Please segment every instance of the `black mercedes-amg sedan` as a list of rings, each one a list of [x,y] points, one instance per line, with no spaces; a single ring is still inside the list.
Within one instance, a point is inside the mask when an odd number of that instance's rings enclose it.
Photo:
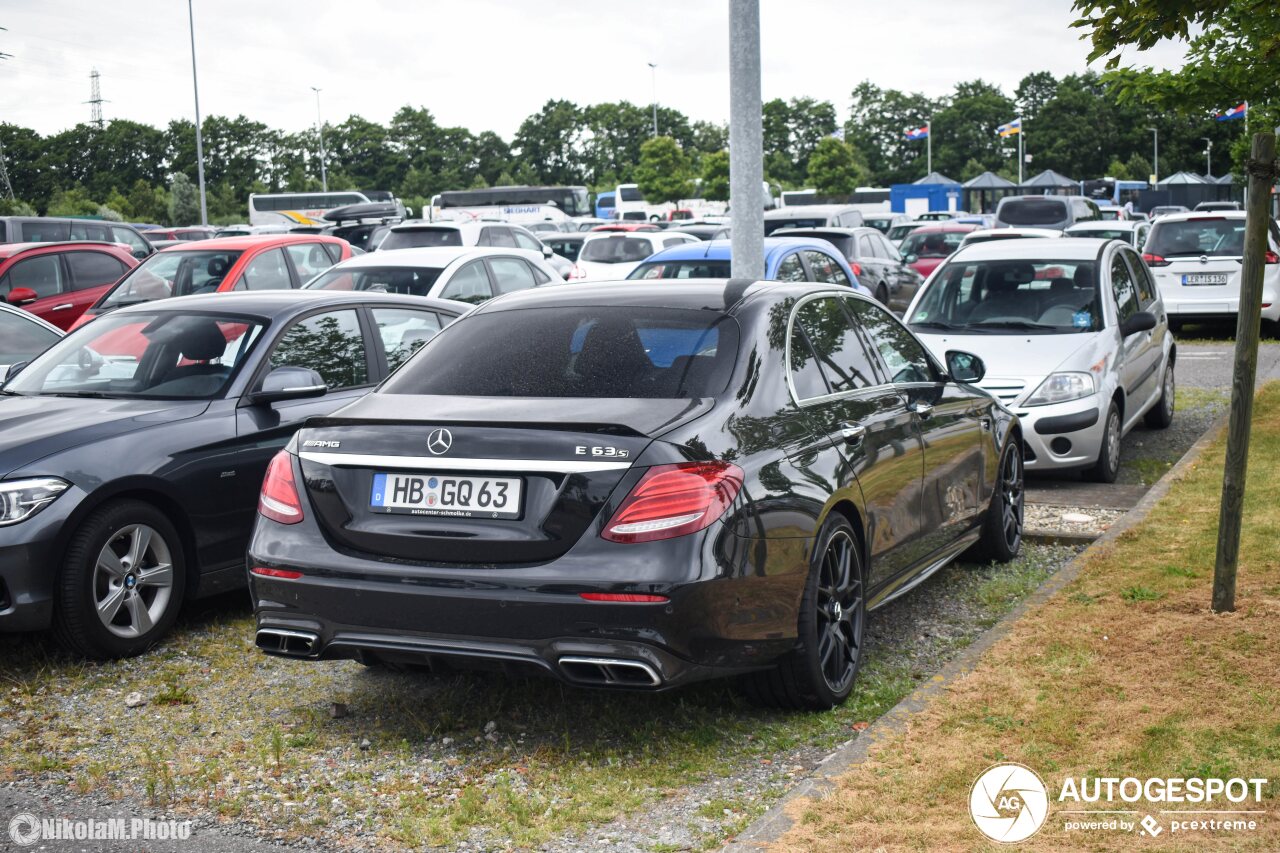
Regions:
[[[980,359],[956,351],[940,366],[906,327],[873,300],[831,285],[732,281],[572,284],[511,295],[489,302],[441,333],[373,393],[328,417],[311,419],[269,466],[248,555],[259,648],[268,653],[313,659],[356,658],[370,665],[493,668],[546,673],[576,685],[658,690],[709,677],[737,674],[755,699],[784,707],[826,709],[849,696],[861,659],[866,611],[906,592],[973,545],[997,561],[1013,558],[1021,544],[1023,471],[1018,421],[994,399],[970,384],[983,376]]]
[[[93,658],[125,657],[145,650],[168,631],[185,600],[245,586],[244,554],[266,466],[308,416],[329,413],[369,391],[416,348],[469,307],[461,303],[367,292],[268,291],[185,297],[123,308],[79,328],[23,367],[0,390],[0,632],[51,628],[71,650]]]

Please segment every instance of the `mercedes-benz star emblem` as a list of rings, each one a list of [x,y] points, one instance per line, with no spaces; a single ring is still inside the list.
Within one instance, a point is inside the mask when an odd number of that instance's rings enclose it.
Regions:
[[[429,435],[427,443],[428,450],[433,454],[438,455],[445,453],[450,449],[452,442],[452,436],[450,430],[441,428],[434,431]]]

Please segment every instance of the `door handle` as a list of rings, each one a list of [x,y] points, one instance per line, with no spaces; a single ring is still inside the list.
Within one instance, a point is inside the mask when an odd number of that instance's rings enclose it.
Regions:
[[[931,417],[934,407],[930,404],[921,400],[917,400],[908,405],[908,409],[919,416],[922,419],[927,419]]]
[[[860,444],[865,436],[866,431],[865,426],[845,424],[840,427],[839,432],[844,443],[849,446]]]
[[[56,311],[66,310],[73,307],[73,303],[65,303],[54,306],[51,310]]]

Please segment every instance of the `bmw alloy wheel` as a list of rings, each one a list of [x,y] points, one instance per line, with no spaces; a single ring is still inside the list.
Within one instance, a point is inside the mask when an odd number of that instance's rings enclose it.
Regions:
[[[170,546],[155,529],[145,524],[131,524],[122,528],[102,547],[95,564],[93,576],[93,593],[96,611],[101,622],[113,634],[122,638],[132,639],[144,636],[161,620],[170,604],[173,584],[173,568]]]

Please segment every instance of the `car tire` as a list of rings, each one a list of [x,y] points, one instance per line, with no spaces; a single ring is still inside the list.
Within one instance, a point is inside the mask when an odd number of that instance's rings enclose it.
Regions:
[[[1171,425],[1174,419],[1176,386],[1173,363],[1171,359],[1166,365],[1162,385],[1162,392],[1160,397],[1152,408],[1147,411],[1144,417],[1144,421],[1147,427],[1154,429],[1165,429]]]
[[[976,550],[978,556],[985,562],[1009,562],[1017,557],[1021,548],[1024,522],[1025,474],[1021,442],[1015,438],[1008,441],[1001,458],[993,493],[985,516]]]
[[[875,291],[875,297],[881,304],[887,308],[889,307],[889,295],[888,290],[885,284],[881,283],[877,287]]]
[[[55,590],[54,634],[70,651],[88,658],[109,659],[132,657],[145,651],[167,634],[177,617],[185,594],[186,568],[182,544],[176,528],[155,506],[141,501],[125,500],[107,504],[95,511],[72,533]]]
[[[823,525],[816,540],[812,560],[801,601],[798,628],[798,646],[772,669],[748,674],[741,681],[743,691],[754,704],[782,709],[821,711],[842,704],[851,693],[862,659],[866,618],[864,575],[857,537],[850,523],[841,515],[833,513]]]
[[[1105,483],[1114,483],[1118,477],[1121,434],[1122,428],[1118,406],[1113,400],[1109,406],[1105,421],[1103,437],[1100,443],[1098,460],[1087,471],[1088,478],[1096,482]]]

